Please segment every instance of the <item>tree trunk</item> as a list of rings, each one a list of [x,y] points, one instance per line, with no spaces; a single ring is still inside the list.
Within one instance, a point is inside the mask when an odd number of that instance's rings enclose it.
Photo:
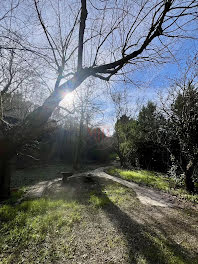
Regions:
[[[5,159],[1,159],[0,162],[0,200],[2,200],[7,199],[10,195],[10,183],[11,175],[10,168],[10,164],[9,160]]]
[[[28,143],[37,138],[42,132],[44,126],[55,109],[59,104],[61,100],[65,97],[66,93],[70,92],[77,88],[89,75],[90,77],[90,72],[85,69],[78,72],[69,80],[64,83],[54,90],[50,96],[46,99],[42,106],[39,107],[28,115],[24,121],[17,126],[14,127],[8,131],[7,139],[0,138],[0,197],[5,198],[9,196],[10,192],[10,178],[9,161],[12,157],[14,153],[24,145]]]
[[[121,155],[120,151],[118,155],[120,160],[120,165],[121,167],[125,167],[125,160],[122,154]]]
[[[1,137],[0,140],[0,200],[2,200],[8,198],[10,195],[10,181],[11,177],[10,162],[15,153],[13,148],[12,147],[13,143],[6,138]]]
[[[82,145],[83,129],[84,114],[83,110],[81,113],[80,124],[78,137],[77,142],[75,153],[74,161],[73,166],[74,169],[77,170],[79,169],[79,166],[81,162],[81,157]]]
[[[187,166],[186,168],[185,175],[185,182],[186,190],[190,193],[194,193],[195,189],[194,183],[193,181],[194,165],[192,161],[190,161]]]
[[[25,120],[17,127],[13,127],[9,132],[9,136],[12,140],[17,148],[19,148],[26,143],[30,142],[32,140],[36,139],[42,132],[44,125],[45,125],[55,109],[64,98],[66,94],[76,89],[86,78],[90,76],[89,70],[85,69],[78,72],[69,80],[64,83],[55,89],[48,98],[44,101],[43,105],[39,107],[29,114],[27,116]]]

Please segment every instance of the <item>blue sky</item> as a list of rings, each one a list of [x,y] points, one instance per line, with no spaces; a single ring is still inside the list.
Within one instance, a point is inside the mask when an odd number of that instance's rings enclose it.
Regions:
[[[129,85],[129,91],[136,96],[143,96],[146,101],[152,98],[158,91],[166,89],[172,84],[174,79],[179,78],[185,70],[187,61],[193,58],[195,54],[198,50],[198,41],[190,39],[186,39],[178,42],[176,49],[177,51],[173,54],[176,60],[172,59],[172,61],[164,64],[160,66],[152,66],[145,69],[141,71],[137,71],[132,77],[136,80],[142,81],[143,85],[137,90],[133,85]],[[155,100],[155,98],[152,99]],[[145,83],[145,88],[144,86]]]
[[[188,59],[192,59],[198,49],[198,41],[190,39],[185,39],[177,43],[176,51],[177,50],[174,54],[176,61],[174,59],[170,62],[164,64],[160,66],[153,66],[150,68],[135,72],[132,76],[133,80],[138,81],[137,82],[141,80],[142,84],[139,88],[135,87],[131,84],[128,84],[127,87],[128,94],[130,95],[130,100],[129,107],[133,108],[136,103],[137,99],[145,103],[149,100],[157,101],[157,93],[161,91],[162,92],[166,90],[172,84],[174,79],[179,78],[185,70]],[[104,121],[103,119],[104,125],[104,131],[108,127],[112,134],[115,120],[115,111],[112,103],[107,101],[106,103]],[[117,90],[122,90],[124,84],[116,83],[115,86]]]

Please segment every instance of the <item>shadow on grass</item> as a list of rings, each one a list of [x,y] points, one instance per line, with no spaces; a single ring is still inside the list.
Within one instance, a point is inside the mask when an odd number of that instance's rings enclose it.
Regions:
[[[158,263],[162,264],[169,263],[183,263],[190,264],[197,263],[194,255],[183,247],[175,242],[166,234],[162,236],[161,233],[160,226],[158,228],[160,232],[156,232],[153,228],[139,223],[126,213],[117,205],[110,200],[107,194],[103,191],[105,184],[101,184],[102,180],[92,177],[89,184],[86,180],[86,184],[84,184],[81,178],[80,183],[77,179],[76,182],[67,188],[74,188],[74,198],[78,200],[79,203],[87,204],[90,199],[90,192],[94,193],[94,197],[99,197],[100,204],[99,202],[98,204],[119,232],[124,235],[125,240],[127,241],[128,255],[128,263],[134,264],[139,263],[150,263],[148,264]],[[163,234],[163,228],[162,231]]]
[[[179,212],[177,210],[177,214],[166,214],[162,208],[158,208],[158,212],[163,216],[163,228],[161,225],[160,230],[165,234],[163,235],[167,235],[167,229],[174,234],[178,229],[182,232],[186,233],[188,236],[197,237],[198,237],[198,232],[194,227],[193,229],[189,222],[183,220],[184,212],[184,211],[188,209],[184,209]],[[186,213],[189,215],[192,215],[194,219],[198,219],[198,212],[194,210],[193,211],[192,207],[190,213]],[[153,217],[151,217],[151,218],[153,222],[156,226],[157,227],[156,219]],[[196,223],[193,224],[197,225],[197,221],[195,221]],[[198,264],[198,259],[197,262]]]
[[[94,193],[95,197],[97,197],[104,202],[98,204],[119,232],[124,236],[128,252],[128,258],[127,263],[134,264],[139,263],[158,264],[173,263],[177,264],[182,263],[190,264],[197,263],[195,258],[192,253],[180,245],[176,244],[167,234],[161,235],[161,228],[158,226],[159,232],[151,226],[147,226],[138,222],[121,209],[117,204],[113,203],[109,197],[104,191],[104,187],[107,182],[104,180],[100,180],[96,178],[83,178],[80,179],[74,179],[62,188],[60,184],[60,190],[56,193],[57,188],[54,188],[54,196],[53,193],[53,185],[46,192],[46,197],[50,197],[50,200],[55,202],[56,200],[60,199],[67,201],[78,201],[78,203],[86,205],[90,204],[90,193]],[[39,214],[45,213],[45,200],[41,211],[41,208]],[[20,250],[22,249],[22,245],[16,249],[15,254],[20,254]],[[52,245],[53,251],[56,251],[52,239]],[[35,214],[36,214],[39,207],[35,207]],[[25,215],[24,216],[24,223],[26,222]],[[47,210],[47,203],[46,208]]]

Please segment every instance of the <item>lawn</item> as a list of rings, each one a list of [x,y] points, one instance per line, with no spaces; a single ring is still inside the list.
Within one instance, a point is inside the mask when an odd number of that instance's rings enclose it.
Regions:
[[[71,166],[67,165],[65,165],[62,163],[55,163],[55,164],[40,166],[42,165],[34,166],[29,168],[23,169],[14,170],[12,174],[11,181],[11,186],[15,188],[18,187],[27,186],[35,184],[41,181],[52,180],[56,178],[61,176],[60,172],[63,171],[72,170]]]
[[[92,182],[86,182],[77,180],[72,182],[65,186],[58,182],[51,186],[42,198],[30,200],[26,199],[20,203],[16,203],[17,199],[23,195],[23,190],[14,194],[14,196],[0,207],[0,264],[11,263],[15,264],[22,263],[86,263],[91,264],[106,263],[110,264],[121,263],[125,264],[130,263],[144,264],[149,263],[192,264],[198,262],[197,253],[197,212],[193,210],[181,210],[170,208],[164,208],[148,206],[141,204],[133,190],[112,182],[100,179],[94,179]]]
[[[176,184],[173,179],[164,175],[160,173],[155,172],[146,170],[128,170],[116,168],[110,168],[105,171],[111,175],[120,177],[125,180],[132,181],[136,183],[146,185],[172,194],[191,201],[197,203],[198,203],[198,195],[192,195],[188,194],[184,188],[180,187],[176,187]]]
[[[62,177],[61,172],[64,171],[73,171],[72,165],[68,164],[60,163],[55,163],[53,164],[37,165],[27,168],[23,169],[13,170],[13,171],[11,179],[11,187],[15,188],[33,185],[39,182],[44,181],[51,180]],[[100,165],[96,165],[88,164],[86,166],[85,164],[81,170],[82,171],[86,171],[97,167]]]

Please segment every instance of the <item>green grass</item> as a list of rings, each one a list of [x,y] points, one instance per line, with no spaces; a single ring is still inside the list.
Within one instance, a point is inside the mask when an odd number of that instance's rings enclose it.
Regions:
[[[89,201],[94,207],[98,208],[103,207],[108,204],[109,204],[109,199],[105,197],[98,195],[94,193],[92,193],[91,192]]]
[[[118,184],[114,183],[116,184],[110,184],[106,186],[106,187],[102,189],[102,193],[97,193],[99,192],[95,191],[90,192],[90,196],[89,201],[93,206],[97,208],[101,208],[111,203],[114,203],[118,205],[122,205],[127,204],[127,203],[130,199],[130,192],[127,188],[123,187],[122,187]]]
[[[0,221],[1,225],[0,232],[0,251],[5,255],[9,254],[9,257],[3,257],[1,263],[12,263],[16,258],[15,263],[22,263],[21,257],[19,254],[21,250],[25,250],[31,248],[28,255],[29,260],[31,264],[31,258],[40,251],[40,245],[43,251],[43,243],[45,242],[48,235],[54,239],[61,234],[61,230],[64,230],[65,235],[69,232],[75,223],[79,223],[81,219],[80,206],[77,202],[73,201],[67,202],[64,200],[54,200],[41,198],[43,199],[39,199],[30,201],[25,201],[18,205],[14,205],[6,204],[0,207]],[[47,254],[51,254],[50,249]],[[12,250],[12,254],[8,253]],[[43,254],[40,253],[42,259]],[[18,256],[18,259],[15,257]]]
[[[71,166],[62,164],[55,164],[51,165],[45,165],[44,167],[40,166],[37,166],[23,169],[17,170],[12,173],[11,182],[11,186],[14,187],[19,187],[33,185],[39,182],[43,181],[52,180],[61,176],[60,172],[63,171],[71,170]]]
[[[154,213],[156,209],[157,214],[152,214],[149,207],[142,205],[135,193],[131,189],[112,182],[100,179],[96,179],[94,184],[85,183],[80,185],[75,183],[70,186],[61,186],[55,184],[53,188],[48,190],[43,198],[31,200],[24,200],[19,205],[18,201],[23,195],[27,188],[20,189],[12,194],[11,198],[4,203],[0,205],[0,264],[22,264],[47,263],[51,264],[62,263],[125,263],[144,263],[191,264],[196,263],[195,248],[197,244],[197,240],[194,236],[195,220],[197,216],[189,209],[182,213],[172,208],[171,215],[166,215],[169,211],[153,208]],[[135,171],[135,174],[125,173],[123,177],[128,180],[136,179],[140,181],[141,177],[144,179],[144,184],[152,184],[156,186],[162,186],[154,177],[158,177],[155,173],[149,172]],[[187,226],[186,231],[182,225],[183,221]],[[116,169],[111,173],[118,174]],[[167,180],[163,187],[167,185]],[[183,243],[183,248],[179,243]],[[44,168],[43,171],[49,171]],[[170,227],[174,224],[174,228]]]
[[[170,186],[170,180],[172,183],[172,180],[150,171],[144,170],[125,170],[114,168],[110,169],[107,172],[112,175],[118,175],[122,178],[126,180],[133,181],[137,183],[141,183],[156,188],[163,190],[168,190]]]
[[[179,188],[174,188],[175,184],[176,185],[173,179],[166,177],[159,173],[154,172],[145,170],[125,170],[116,168],[112,168],[107,170],[107,172],[111,175],[118,176],[126,180],[135,182],[139,184],[143,184],[163,191],[168,192],[172,194],[177,195],[182,198],[185,199],[189,200],[193,202],[198,203],[198,195],[191,195],[187,193],[185,189]]]
[[[22,197],[26,191],[26,188],[24,187],[22,188],[21,188],[15,191],[11,191],[11,194],[9,199],[4,202],[7,204],[15,204],[21,197],[22,199]]]
[[[147,248],[145,248],[145,255],[147,258],[148,259],[155,260],[157,255],[157,259],[163,259],[165,255],[166,261],[167,263],[176,264],[185,264],[190,263],[195,264],[196,262],[196,260],[190,261],[186,258],[186,259],[180,254],[178,250],[177,245],[171,245],[171,243],[162,235],[156,235],[149,233],[145,232],[145,238],[147,238],[155,245],[158,250],[159,248],[159,252],[157,252],[154,250]],[[147,263],[145,257],[143,257],[139,256],[138,263]],[[160,262],[161,261],[157,262],[160,263]]]
[[[131,199],[131,194],[132,192],[134,196],[135,195],[132,191],[127,188],[123,187],[118,184],[114,183],[116,184],[108,185],[106,186],[103,191],[109,198],[109,199],[111,202],[116,204],[120,206],[124,206],[128,204],[130,202],[131,205],[132,203],[137,201],[135,200],[137,199]]]
[[[150,224],[145,226],[135,220],[138,217],[144,214],[144,220],[148,217],[147,213],[132,190],[115,183],[105,181],[101,184],[97,185],[84,190],[84,196],[81,189],[79,201],[79,192],[73,192],[73,197],[63,189],[43,198],[31,200],[26,200],[19,204],[13,204],[14,198],[21,198],[22,192],[15,193],[12,202],[8,201],[0,207],[0,264],[39,263],[105,263],[108,258],[107,263],[126,263],[131,257],[135,258],[135,263],[145,263],[192,264],[195,256],[191,255],[188,262],[181,249],[177,249],[177,245],[169,241],[169,237],[164,237],[160,231],[162,223],[159,228],[154,224],[151,230]],[[111,256],[115,256],[116,260],[111,262]],[[93,256],[98,260],[92,262]]]

